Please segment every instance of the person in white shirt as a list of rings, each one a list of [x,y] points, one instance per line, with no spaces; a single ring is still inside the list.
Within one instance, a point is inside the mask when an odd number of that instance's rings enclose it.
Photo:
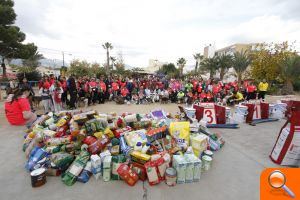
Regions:
[[[161,93],[162,94],[161,97],[162,102],[167,103],[167,102],[169,99],[169,94],[168,90],[164,89]]]
[[[63,93],[63,90],[59,82],[57,81],[56,80],[55,84],[52,85],[49,89],[50,93],[52,97],[54,109],[55,112],[58,112],[62,110],[62,102],[61,97]]]
[[[149,88],[146,88],[145,91],[146,98],[149,98],[151,94],[151,92]]]

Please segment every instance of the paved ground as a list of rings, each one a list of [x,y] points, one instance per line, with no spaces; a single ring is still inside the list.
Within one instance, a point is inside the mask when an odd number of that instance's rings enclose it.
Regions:
[[[203,174],[199,183],[177,185],[176,187],[169,187],[162,183],[156,186],[150,187],[146,182],[147,194],[148,199],[179,199],[192,199],[215,200],[227,199],[230,200],[250,200],[259,199],[259,182],[260,174],[265,167],[278,167],[269,160],[268,156],[273,146],[281,126],[283,125],[284,121],[279,121],[266,124],[261,124],[254,127],[248,125],[242,124],[240,129],[235,130],[217,129],[212,130],[222,133],[226,141],[225,147],[215,154],[212,170]],[[86,184],[77,183],[71,187],[67,187],[61,182],[60,178],[54,177],[47,177],[47,184],[39,188],[32,188],[29,174],[24,170],[25,157],[21,149],[23,137],[23,127],[12,127],[7,124],[2,108],[0,111],[0,159],[0,189],[1,199],[7,199],[12,200],[19,199],[42,200],[65,199],[126,199],[130,200],[137,199],[143,199],[143,185],[141,181],[135,187],[130,187],[121,181],[113,181],[105,183],[101,180],[97,181],[93,178]],[[125,111],[144,113],[158,107],[162,107],[168,112],[177,113],[177,106],[174,104],[163,105],[158,104],[154,105],[117,105],[110,103],[94,107],[100,112],[109,112],[114,111],[118,113]],[[1,108],[4,103],[0,103]]]

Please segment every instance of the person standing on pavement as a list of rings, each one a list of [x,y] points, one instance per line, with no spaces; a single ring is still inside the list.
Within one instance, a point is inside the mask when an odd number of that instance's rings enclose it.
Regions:
[[[70,109],[74,109],[76,108],[75,104],[77,101],[77,89],[74,77],[72,75],[68,80],[69,86],[68,84],[68,88],[70,96],[70,103],[69,105]]]
[[[247,87],[247,100],[256,99],[256,86],[252,83],[254,82],[250,82],[248,86]]]
[[[265,98],[266,93],[268,89],[269,85],[266,81],[266,79],[263,79],[263,81],[259,83],[258,88],[259,90],[258,99],[260,99],[264,100]]]
[[[65,77],[60,77],[60,83],[63,90],[63,93],[61,98],[62,102],[62,104],[63,106],[68,105],[68,100],[67,95],[68,97],[67,92],[67,82]]]
[[[44,112],[47,113],[51,111],[53,111],[53,106],[51,97],[50,92],[50,84],[47,79],[44,79],[43,81],[43,85],[41,87],[39,91],[40,96],[41,94],[42,99],[42,103],[44,108]]]
[[[56,81],[49,89],[50,93],[52,96],[53,104],[55,113],[56,112],[58,112],[62,110],[62,101],[63,87],[62,89],[61,85],[59,81]]]
[[[99,83],[99,104],[104,104],[105,102],[105,98],[106,90],[107,90],[105,82],[104,83],[102,76]]]

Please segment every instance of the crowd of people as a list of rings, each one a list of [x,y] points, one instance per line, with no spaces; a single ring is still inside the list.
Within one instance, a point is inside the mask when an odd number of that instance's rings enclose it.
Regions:
[[[34,91],[26,78],[22,79],[19,83],[11,82],[7,89],[7,99],[5,105],[6,116],[12,124],[27,124],[36,119],[32,102],[33,98],[39,97],[42,103],[45,113],[52,111],[58,112],[64,109],[75,109],[80,106],[87,106],[97,104],[103,104],[108,101],[114,101],[119,104],[146,104],[158,102],[165,103],[184,103],[191,104],[201,102],[211,102],[220,103],[224,105],[230,105],[247,100],[256,99],[264,99],[269,86],[265,79],[256,86],[253,81],[244,81],[240,84],[236,81],[226,83],[212,79],[204,80],[200,77],[189,78],[184,80],[180,79],[173,79],[161,78],[154,76],[145,76],[137,78],[129,77],[121,78],[117,76],[106,77],[102,76],[98,78],[85,76],[77,78],[71,76],[67,78],[51,76],[45,76],[38,82],[38,96]],[[21,121],[17,121],[20,117]]]
[[[253,81],[244,81],[239,85],[237,81],[226,83],[211,79],[205,81],[201,78],[190,78],[185,80],[160,78],[153,76],[146,76],[137,78],[127,77],[121,78],[116,76],[106,77],[102,76],[98,78],[85,76],[77,78],[71,76],[67,79],[64,77],[55,78],[54,76],[44,76],[39,83],[39,94],[41,95],[44,108],[46,113],[52,110],[58,111],[63,108],[74,109],[82,104],[86,106],[96,104],[102,104],[108,101],[115,101],[119,104],[127,103],[128,104],[147,104],[156,102],[169,103],[167,102],[178,103],[185,103],[190,104],[200,102],[219,102],[226,105],[240,102],[245,100],[258,99],[264,99],[269,84],[264,80],[256,87]]]

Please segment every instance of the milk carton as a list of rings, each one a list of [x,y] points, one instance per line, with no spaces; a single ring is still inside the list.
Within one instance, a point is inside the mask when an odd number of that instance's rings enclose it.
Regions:
[[[185,183],[186,175],[186,171],[187,163],[184,157],[180,155],[174,155],[173,158],[173,168],[175,168],[177,172],[177,183],[180,184]]]
[[[96,179],[97,181],[100,178],[101,174],[101,158],[96,154],[94,155],[92,155],[91,158],[92,172],[94,176]]]
[[[104,158],[103,165],[103,180],[105,181],[109,181],[111,178],[111,164],[112,156],[107,156]]]
[[[186,170],[185,179],[185,183],[191,183],[193,182],[194,168],[194,163],[192,161],[185,157],[186,165]]]
[[[193,154],[186,154],[185,157],[185,159],[189,162],[193,164],[193,182],[199,182],[200,180],[201,175],[201,171],[202,163],[200,159],[198,158]]]

